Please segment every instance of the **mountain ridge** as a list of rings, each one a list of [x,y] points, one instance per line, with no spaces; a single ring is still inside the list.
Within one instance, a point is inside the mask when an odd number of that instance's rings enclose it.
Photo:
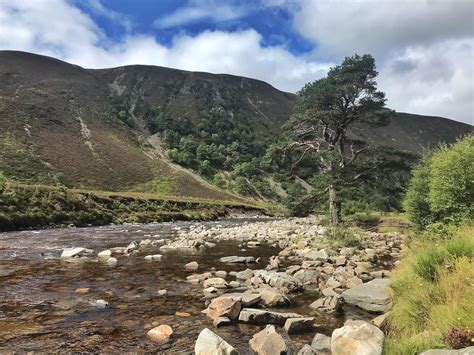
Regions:
[[[228,199],[236,196],[217,188],[203,180],[192,171],[178,168],[168,161],[160,142],[171,139],[170,121],[179,132],[191,129],[204,134],[204,139],[212,143],[214,126],[221,125],[221,132],[228,132],[229,137],[224,137],[229,148],[234,141],[234,148],[251,159],[252,154],[245,145],[245,140],[262,142],[278,134],[281,126],[289,117],[296,98],[295,94],[280,91],[264,81],[227,74],[215,74],[144,65],[134,65],[105,69],[87,69],[50,57],[25,52],[0,51],[0,167],[7,175],[25,182],[61,183],[73,187],[94,187],[113,191],[126,190],[154,192],[160,194]],[[472,130],[472,126],[443,118],[399,113],[390,126],[370,130],[373,143],[419,154],[425,146],[432,146],[442,141],[449,143]],[[206,129],[202,127],[207,118],[210,122]],[[223,155],[233,151],[230,147]],[[174,139],[182,139],[181,133]]]

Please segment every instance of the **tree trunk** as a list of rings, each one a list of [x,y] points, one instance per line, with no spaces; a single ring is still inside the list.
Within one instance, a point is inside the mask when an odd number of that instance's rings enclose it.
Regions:
[[[334,227],[338,225],[340,221],[341,213],[340,203],[337,198],[337,194],[335,189],[333,185],[330,185],[328,189],[329,193],[329,219],[330,225]]]

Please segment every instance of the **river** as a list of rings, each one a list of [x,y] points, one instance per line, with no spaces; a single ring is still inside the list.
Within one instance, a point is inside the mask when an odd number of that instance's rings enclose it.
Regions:
[[[193,351],[194,343],[200,331],[208,326],[244,354],[248,352],[248,340],[263,327],[237,323],[216,329],[201,311],[205,308],[202,292],[202,285],[193,285],[185,280],[190,273],[183,266],[190,261],[197,261],[199,265],[198,273],[214,270],[239,271],[247,268],[264,268],[270,256],[277,254],[279,250],[277,246],[264,244],[257,248],[243,250],[235,240],[218,241],[215,248],[197,249],[191,252],[177,251],[160,252],[157,246],[151,247],[132,256],[119,258],[119,266],[112,268],[94,258],[78,262],[67,262],[59,258],[62,249],[79,246],[93,249],[96,253],[108,248],[126,246],[132,241],[176,238],[177,232],[189,229],[193,222],[172,222],[137,225],[116,225],[82,228],[68,228],[0,233],[0,351],[83,352],[138,352],[189,353]],[[168,324],[174,329],[175,334],[171,343],[159,346],[147,339],[146,334],[149,329],[158,324]],[[246,265],[219,263],[218,258],[231,255],[261,257],[258,263]],[[303,292],[294,299],[294,306],[284,310],[306,313],[305,305],[316,298],[314,293]],[[236,226],[254,221],[239,219],[227,219],[218,221],[199,223],[204,226]],[[325,319],[319,319],[320,331],[328,334],[343,320],[329,317]],[[315,332],[305,335],[291,336],[297,348],[310,341]],[[143,255],[163,253],[162,261],[150,262],[145,260]],[[106,300],[110,306],[100,308],[93,304],[97,300]],[[76,294],[77,288],[91,288],[87,294]],[[168,290],[166,297],[158,295],[158,290]],[[176,312],[190,313],[178,316]]]

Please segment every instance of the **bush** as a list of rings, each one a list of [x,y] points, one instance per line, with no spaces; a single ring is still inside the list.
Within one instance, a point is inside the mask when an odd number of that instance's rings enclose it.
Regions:
[[[472,201],[474,201],[474,148],[474,135],[470,135],[451,146],[442,146],[436,152],[424,157],[423,161],[414,169],[411,182],[404,203],[404,207],[410,220],[417,229],[423,229],[435,222],[458,225],[467,220],[471,220],[474,216],[474,209]]]
[[[430,173],[428,199],[431,210],[441,218],[445,220],[450,220],[457,222],[473,217],[474,213],[473,200],[474,202],[474,134],[456,143],[451,147],[443,146],[432,158],[430,162]]]
[[[419,166],[416,166],[412,173],[412,177],[409,189],[407,191],[403,206],[407,214],[409,219],[415,227],[417,229],[423,229],[433,221],[432,211],[431,211],[428,200],[429,184],[429,156],[425,156]]]

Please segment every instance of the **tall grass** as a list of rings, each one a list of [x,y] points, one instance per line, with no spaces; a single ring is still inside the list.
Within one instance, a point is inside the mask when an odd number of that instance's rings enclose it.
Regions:
[[[394,304],[389,319],[389,331],[384,350],[385,354],[411,354],[431,348],[449,348],[443,341],[443,336],[450,327],[461,327],[474,329],[474,226],[468,226],[456,232],[452,238],[434,242],[432,238],[427,237],[412,243],[410,252],[401,267],[396,270],[391,286],[393,293]]]

